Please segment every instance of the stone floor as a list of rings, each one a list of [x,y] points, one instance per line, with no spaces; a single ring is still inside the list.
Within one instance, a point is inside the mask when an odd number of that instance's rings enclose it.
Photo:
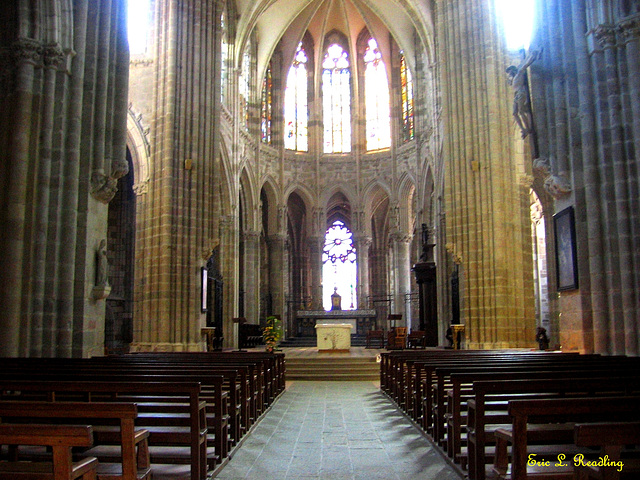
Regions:
[[[370,480],[459,480],[463,478],[442,456],[430,442],[382,393],[374,382],[312,382],[294,381],[287,385],[287,389],[246,438],[229,462],[215,478],[222,480],[287,480],[291,479]]]
[[[279,351],[285,353],[286,358],[298,358],[302,357],[306,358],[310,357],[317,358],[339,358],[352,357],[356,358],[361,357],[377,357],[381,352],[385,352],[387,350],[361,347],[351,347],[349,352],[319,352],[317,347],[297,347],[295,348],[283,348]],[[255,349],[259,351],[263,349]]]

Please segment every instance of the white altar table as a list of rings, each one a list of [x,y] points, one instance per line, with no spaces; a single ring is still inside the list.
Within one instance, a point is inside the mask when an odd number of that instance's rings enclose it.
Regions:
[[[329,324],[321,323],[315,325],[317,340],[318,352],[349,352],[351,345],[351,330],[353,329],[353,325],[344,323],[340,324],[336,323]]]

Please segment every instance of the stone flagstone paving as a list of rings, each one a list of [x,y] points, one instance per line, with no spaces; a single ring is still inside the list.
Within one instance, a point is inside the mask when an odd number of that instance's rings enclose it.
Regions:
[[[373,382],[314,382],[296,381],[291,383],[272,408],[248,436],[227,465],[215,478],[222,480],[287,480],[292,479],[369,480],[458,480],[462,478],[443,458],[435,448],[380,391]]]

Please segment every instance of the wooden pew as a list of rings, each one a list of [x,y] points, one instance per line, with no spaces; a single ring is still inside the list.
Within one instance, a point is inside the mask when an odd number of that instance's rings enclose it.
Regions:
[[[507,476],[507,444],[512,444],[511,480],[521,480],[547,478],[551,473],[557,478],[573,479],[574,474],[573,463],[570,459],[579,454],[589,456],[591,452],[585,449],[570,452],[566,444],[574,441],[575,422],[592,422],[623,420],[623,419],[640,420],[640,396],[620,396],[614,397],[559,398],[548,399],[514,400],[509,402],[508,412],[512,420],[512,428],[499,428],[496,432],[496,453],[493,470],[503,478]],[[578,447],[588,447],[595,439],[586,436],[579,441]],[[612,454],[616,453],[618,458],[623,444],[609,447]],[[611,440],[603,436],[595,444],[606,445]],[[542,447],[531,447],[534,441],[542,443]],[[585,426],[582,431],[587,432],[589,428]],[[533,452],[536,448],[540,449],[538,454]]]
[[[188,449],[185,461],[191,466],[191,480],[205,480],[207,473],[207,437],[206,404],[200,397],[201,387],[199,382],[145,382],[138,376],[135,381],[107,381],[103,380],[89,381],[22,381],[0,380],[0,396],[4,399],[19,400],[70,401],[118,401],[120,396],[126,395],[130,397],[136,396],[141,400],[155,396],[157,398],[173,398],[178,402],[187,404],[187,415],[181,417],[174,415],[170,408],[162,409],[166,413],[167,423],[179,420],[180,426],[151,423],[147,426],[139,422],[139,426],[145,426],[149,431],[149,441],[151,460],[155,463],[153,446],[174,446]],[[215,413],[218,418],[224,417],[221,386],[216,392],[219,401],[215,402],[217,410]],[[158,456],[158,463],[170,463],[178,461],[183,457],[168,456]],[[219,377],[220,386],[224,379]],[[216,438],[222,441],[221,434]],[[144,403],[139,401],[138,408]]]
[[[629,445],[640,445],[640,422],[620,422],[616,423],[597,423],[577,424],[574,428],[574,441],[577,446],[592,448],[597,446],[600,450],[600,458],[607,458],[614,462],[622,462],[619,468],[612,466],[587,465],[583,462],[574,461],[575,476],[576,480],[618,480],[622,478],[636,479],[640,477],[640,460],[636,458],[628,459],[621,456],[624,446]]]
[[[443,440],[444,430],[444,423],[443,416],[446,410],[444,406],[445,390],[449,373],[445,368],[456,369],[465,368],[480,371],[493,371],[497,369],[535,369],[544,370],[550,368],[567,368],[568,364],[578,361],[580,364],[591,361],[591,357],[578,359],[577,355],[540,354],[530,355],[519,353],[515,354],[505,354],[501,352],[496,355],[485,354],[481,356],[474,355],[464,359],[456,358],[433,361],[426,363],[414,362],[413,368],[416,372],[416,376],[420,376],[420,382],[416,379],[414,383],[422,383],[421,388],[417,388],[413,394],[422,405],[422,427],[439,442]],[[441,409],[437,410],[438,405],[442,405]],[[592,357],[597,359],[601,357]]]
[[[262,352],[170,352],[168,353],[138,353],[116,356],[119,361],[127,362],[140,361],[162,361],[199,363],[205,365],[209,363],[220,362],[256,364],[263,379],[262,386],[262,401],[259,407],[262,411],[285,389],[286,369],[284,354],[278,354]]]
[[[232,408],[229,410],[233,444],[237,443],[255,421],[265,408],[263,400],[263,375],[260,363],[249,361],[232,361],[216,360],[204,362],[193,359],[182,361],[172,355],[165,359],[161,356],[149,358],[141,356],[134,355],[122,357],[90,358],[91,364],[103,368],[125,368],[127,372],[141,373],[150,372],[160,375],[190,374],[194,376],[197,381],[197,375],[221,375],[225,377],[224,389],[229,391]]]
[[[473,393],[472,389],[473,381],[490,380],[502,381],[507,380],[540,379],[559,377],[566,378],[587,378],[608,375],[614,362],[596,363],[586,365],[580,369],[581,365],[573,362],[562,365],[545,365],[541,371],[537,365],[528,365],[504,366],[492,368],[487,373],[486,368],[479,370],[475,368],[465,368],[445,369],[450,379],[450,387],[447,391],[446,412],[443,418],[437,418],[436,423],[445,425],[447,453],[454,461],[461,452],[462,440],[461,431],[466,422],[463,413],[466,409],[466,401]],[[629,365],[628,369],[616,362],[616,376],[636,376],[638,372],[638,365]],[[436,369],[436,374],[441,375],[440,369]],[[444,409],[437,409],[436,413],[440,413]],[[439,394],[434,397],[439,398]]]
[[[209,448],[205,444],[207,463],[211,468],[228,456],[230,442],[228,429],[229,421],[228,394],[223,391],[224,378],[219,375],[202,374],[192,375],[184,371],[179,376],[177,371],[170,374],[148,375],[132,373],[127,369],[106,370],[93,368],[89,370],[81,365],[74,367],[75,374],[60,368],[55,369],[49,368],[48,373],[31,373],[31,380],[74,382],[104,382],[111,383],[117,378],[119,382],[155,384],[159,383],[178,384],[192,382],[200,385],[199,399],[205,403],[207,409],[205,421]],[[145,394],[127,391],[119,393],[117,398],[122,401],[136,402],[141,413],[138,420],[139,424],[148,426],[151,434],[150,442],[154,447],[151,452],[154,463],[173,463],[180,462],[179,457],[170,456],[166,457],[158,456],[156,445],[171,446],[171,436],[165,436],[165,431],[181,431],[183,436],[178,435],[174,437],[184,443],[187,433],[193,426],[189,423],[192,412],[192,406],[187,398],[176,399],[176,393],[166,393],[164,397],[157,394]],[[25,376],[14,372],[0,374],[0,383],[5,380],[18,381]],[[205,416],[204,410],[200,415]]]
[[[473,356],[463,359],[457,358],[431,361],[427,364],[414,363],[413,367],[416,372],[423,371],[424,375],[422,382],[422,388],[413,392],[407,392],[407,394],[422,395],[417,399],[423,403],[423,422],[425,430],[433,435],[435,440],[439,442],[444,439],[444,417],[446,410],[444,406],[446,398],[446,388],[450,386],[450,372],[465,369],[469,371],[484,372],[520,370],[528,370],[577,369],[593,365],[597,363],[610,364],[610,359],[605,360],[600,356],[547,353],[531,355],[520,353],[508,354],[500,353],[493,355],[486,355],[479,357]]]
[[[182,377],[186,380],[201,381],[204,395],[207,388],[207,378],[213,374],[223,376],[225,380],[223,387],[229,394],[230,405],[229,412],[229,421],[232,444],[236,444],[246,432],[256,417],[257,385],[252,363],[233,363],[221,362],[202,364],[172,361],[163,362],[157,361],[122,361],[116,358],[104,357],[92,359],[67,359],[59,360],[47,359],[37,371],[37,377],[48,376],[62,376],[68,380],[76,378],[96,375],[100,376],[111,375],[118,377],[136,375],[146,375],[148,381],[163,381],[163,376]],[[40,362],[31,362],[27,364],[6,362],[4,375],[12,373],[19,377],[29,375],[33,377],[33,371]]]
[[[467,402],[468,410],[467,440],[469,460],[469,479],[474,480],[484,480],[487,460],[485,447],[493,442],[495,429],[501,427],[502,417],[491,418],[491,401],[498,399],[503,402],[514,400],[518,395],[527,394],[545,394],[550,397],[557,396],[603,396],[640,394],[640,376],[635,377],[604,377],[577,379],[573,378],[560,378],[538,379],[495,381],[473,381],[473,398]]]
[[[52,448],[52,462],[24,462],[14,461],[0,462],[0,479],[5,480],[33,479],[46,480],[73,480],[78,479],[95,480],[98,461],[95,457],[89,457],[73,463],[72,456],[72,447],[90,447],[93,443],[92,426],[74,425],[46,425],[32,424],[26,425],[0,424],[0,445],[17,445],[46,446]]]
[[[92,403],[76,402],[68,402],[0,401],[0,417],[3,423],[31,423],[45,419],[65,423],[84,423],[92,425],[96,444],[109,443],[118,445],[120,450],[117,456],[118,465],[101,462],[98,468],[98,478],[106,480],[145,480],[150,478],[150,464],[148,446],[149,431],[144,429],[135,429],[134,422],[138,415],[137,405],[129,403],[96,402]],[[95,447],[84,454],[100,458]],[[116,420],[118,424],[115,430],[110,427],[110,420]]]

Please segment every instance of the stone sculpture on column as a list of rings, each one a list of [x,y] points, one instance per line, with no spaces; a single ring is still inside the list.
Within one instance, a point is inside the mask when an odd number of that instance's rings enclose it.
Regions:
[[[523,139],[533,132],[533,126],[531,106],[528,89],[526,82],[526,70],[533,62],[539,58],[541,52],[537,50],[532,50],[523,62],[518,67],[511,65],[505,70],[509,77],[509,82],[514,91],[513,115],[522,132]]]

